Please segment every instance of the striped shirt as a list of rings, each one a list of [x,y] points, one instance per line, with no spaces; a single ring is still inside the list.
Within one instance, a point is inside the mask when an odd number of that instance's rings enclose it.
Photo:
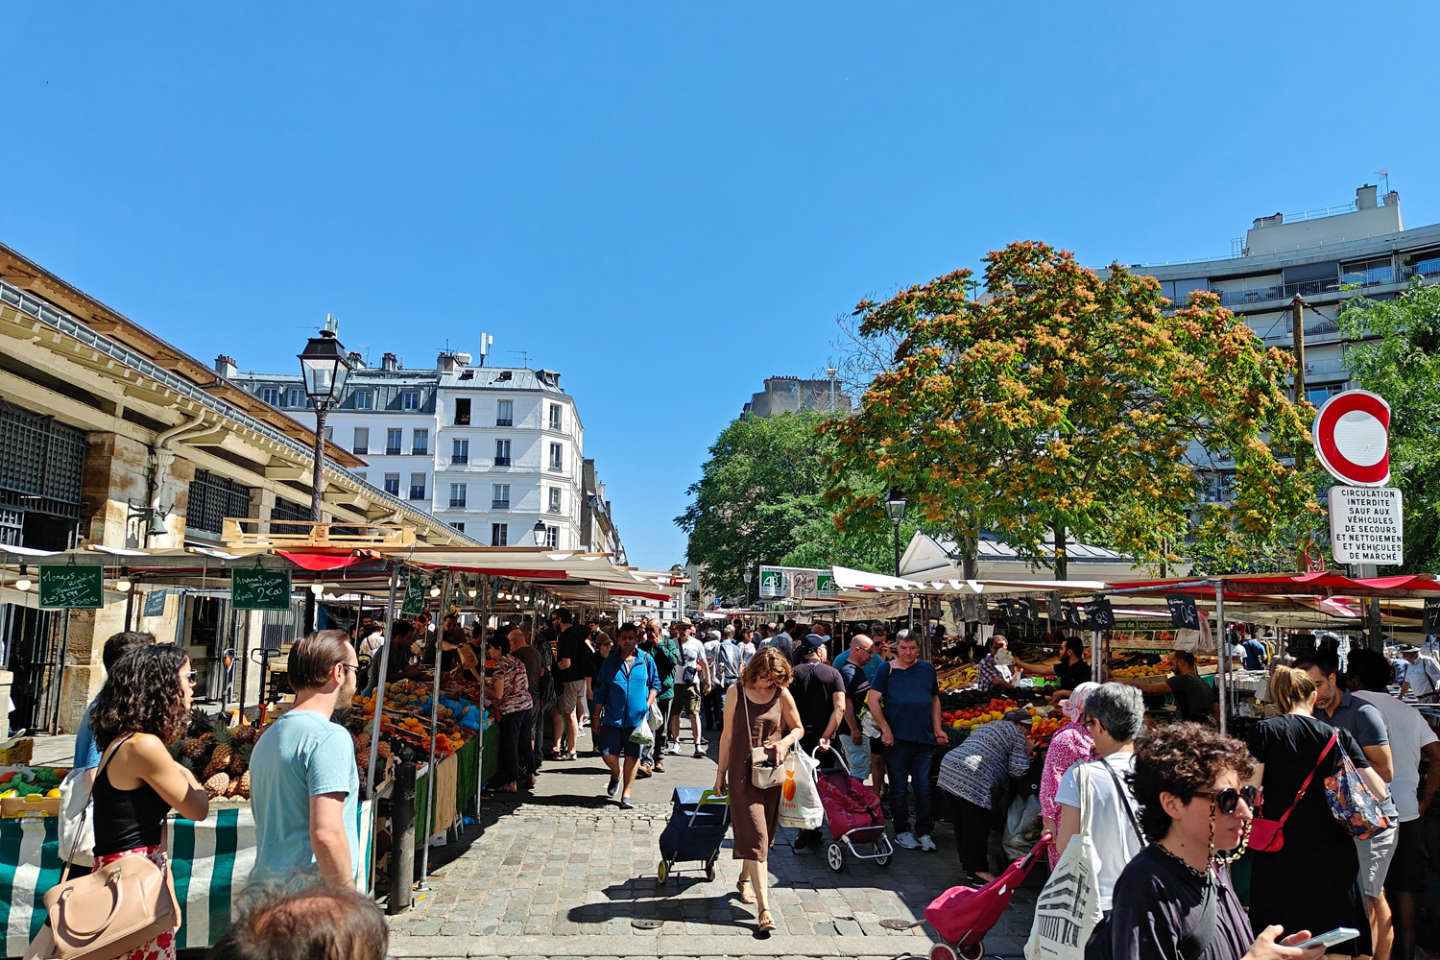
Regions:
[[[957,747],[946,754],[941,763],[938,780],[940,787],[951,794],[983,808],[990,809],[1001,787],[1009,778],[1023,776],[1029,771],[1032,762],[1024,730],[1013,721],[997,720],[978,727]]]

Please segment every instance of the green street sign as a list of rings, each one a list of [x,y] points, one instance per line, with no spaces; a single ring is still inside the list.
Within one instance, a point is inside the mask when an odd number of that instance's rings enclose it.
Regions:
[[[426,589],[426,584],[424,578],[407,574],[404,598],[401,611],[402,616],[414,616],[422,613]]]
[[[266,569],[258,568],[234,568],[231,572],[232,607],[237,610],[288,610],[291,602],[291,575],[288,569]]]
[[[44,608],[69,609],[96,609],[103,606],[103,566],[56,565],[40,567],[40,606]]]

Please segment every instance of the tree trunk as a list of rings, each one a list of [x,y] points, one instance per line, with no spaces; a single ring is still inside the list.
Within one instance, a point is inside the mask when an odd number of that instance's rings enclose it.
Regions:
[[[1063,523],[1057,522],[1054,526],[1054,575],[1056,580],[1063,580],[1068,579],[1067,535],[1067,528]]]

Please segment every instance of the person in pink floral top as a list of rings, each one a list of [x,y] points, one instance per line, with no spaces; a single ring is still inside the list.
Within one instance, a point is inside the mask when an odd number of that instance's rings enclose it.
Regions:
[[[1044,831],[1054,834],[1058,827],[1060,812],[1056,797],[1056,792],[1065,773],[1073,763],[1088,761],[1094,757],[1094,739],[1078,722],[1088,696],[1101,685],[1087,681],[1078,685],[1059,706],[1069,722],[1054,734],[1048,747],[1041,777],[1039,796]],[[1052,844],[1047,851],[1052,870],[1059,856]]]

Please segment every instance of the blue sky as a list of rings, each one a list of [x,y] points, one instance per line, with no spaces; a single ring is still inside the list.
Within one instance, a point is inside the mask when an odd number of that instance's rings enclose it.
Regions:
[[[473,351],[482,329],[495,335],[495,360],[557,368],[582,409],[586,455],[596,457],[633,563],[666,567],[683,555],[684,536],[672,523],[713,439],[769,374],[817,375],[835,351],[835,318],[857,302],[968,264],[1013,239],[1044,239],[1096,264],[1225,255],[1255,216],[1342,203],[1387,168],[1409,226],[1440,221],[1434,76],[1435,4],[1391,4],[1372,12],[1341,3],[1047,4],[411,4],[33,4],[8,11],[4,115],[8,128],[0,239],[206,361],[226,351],[245,369],[290,370],[306,336],[334,311],[347,346],[430,364],[441,347]]]

